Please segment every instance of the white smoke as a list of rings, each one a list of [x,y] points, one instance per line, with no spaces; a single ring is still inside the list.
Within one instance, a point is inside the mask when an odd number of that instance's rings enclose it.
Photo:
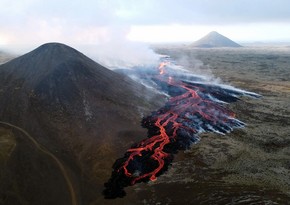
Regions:
[[[131,68],[136,66],[143,67],[157,64],[159,60],[160,56],[157,54],[144,43],[134,42],[128,40],[122,35],[112,35],[109,39],[103,42],[100,42],[94,45],[76,46],[88,56],[97,62],[107,67],[112,69],[119,68]]]
[[[186,55],[180,55],[176,58],[176,62],[180,65],[185,69],[189,71],[190,71],[196,75],[198,75],[202,76],[208,80],[211,81],[218,81],[220,80],[216,78],[212,72],[212,71],[209,65],[205,65],[201,60],[197,59],[194,57],[190,57]]]
[[[4,0],[4,5],[2,15],[7,15],[7,19],[5,18],[0,19],[1,32],[0,33],[0,50],[7,50],[18,55],[26,53],[43,44],[51,42],[59,42],[75,48],[99,63],[111,68],[118,67],[128,67],[151,64],[158,61],[159,57],[150,49],[148,45],[131,41],[127,38],[133,25],[126,20],[126,12],[127,8],[123,1],[96,1],[90,0],[84,4],[84,1],[76,1],[72,2],[67,0],[63,1],[52,0],[45,3],[29,0],[16,3],[17,7],[11,6],[8,0]]]

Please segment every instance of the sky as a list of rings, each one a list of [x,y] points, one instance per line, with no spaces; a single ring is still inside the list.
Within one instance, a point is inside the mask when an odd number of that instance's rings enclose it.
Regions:
[[[133,67],[139,65],[153,64],[158,62],[160,56],[150,49],[150,44],[163,43],[182,43],[188,44],[201,38],[211,31],[216,31],[238,43],[270,43],[279,42],[290,43],[290,0],[284,0],[12,0],[0,0],[0,50],[20,55],[25,53],[47,42],[60,42],[75,48],[99,63],[109,68],[124,67]]]
[[[48,0],[0,0],[0,45],[15,44],[38,44],[51,41],[58,41],[66,43],[83,44],[96,44],[106,42],[124,40],[155,43],[172,42],[191,42],[197,40],[209,32],[214,30],[238,42],[253,41],[290,41],[290,0],[284,0],[164,0]]]

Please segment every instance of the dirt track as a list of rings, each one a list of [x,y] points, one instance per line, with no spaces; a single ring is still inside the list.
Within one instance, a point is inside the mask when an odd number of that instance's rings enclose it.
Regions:
[[[12,124],[6,122],[0,121],[0,124],[8,126],[12,128],[16,129],[24,134],[37,148],[39,150],[45,154],[51,157],[55,162],[58,166],[64,177],[68,187],[71,197],[71,203],[72,205],[76,205],[78,204],[75,190],[74,189],[73,183],[72,183],[64,165],[62,163],[56,156],[41,145],[27,132],[21,128]]]

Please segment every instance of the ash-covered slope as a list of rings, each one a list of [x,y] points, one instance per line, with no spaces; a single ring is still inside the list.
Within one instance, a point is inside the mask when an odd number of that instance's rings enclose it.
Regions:
[[[85,204],[96,198],[96,193],[101,193],[103,183],[109,175],[113,161],[127,146],[126,141],[137,140],[141,139],[144,131],[140,127],[141,115],[145,114],[155,108],[160,106],[162,99],[141,85],[122,75],[116,73],[103,67],[71,47],[57,43],[49,43],[0,66],[0,121],[10,123],[23,129],[28,133],[42,146],[57,157],[71,173],[78,200]],[[58,178],[63,178],[58,167],[43,169],[43,163],[56,165],[51,158],[36,150],[32,142],[13,127],[1,124],[5,128],[13,132],[17,141],[17,145],[10,158],[3,172],[7,173],[1,182],[0,191],[6,200],[5,204],[20,204],[20,198],[30,204],[69,204],[66,198],[69,194],[64,181]],[[20,170],[29,170],[25,167],[31,167],[31,173]],[[37,165],[41,161],[42,168]],[[54,176],[55,182],[49,176]],[[64,193],[61,198],[58,193]]]
[[[199,40],[190,45],[194,47],[207,48],[224,47],[242,47],[242,46],[215,31],[213,31],[211,32]]]
[[[18,118],[24,115],[18,111],[26,112],[30,105],[37,103],[47,107],[50,111],[62,108],[69,112],[83,113],[89,116],[89,103],[87,98],[93,97],[105,102],[107,106],[114,104],[130,106],[142,108],[143,96],[154,96],[142,86],[127,78],[103,67],[76,50],[65,45],[57,43],[50,43],[41,46],[31,52],[0,66],[0,79],[1,91],[0,114],[1,118],[9,120],[11,118],[16,119],[11,116],[12,111],[7,108],[13,108],[15,114]]]

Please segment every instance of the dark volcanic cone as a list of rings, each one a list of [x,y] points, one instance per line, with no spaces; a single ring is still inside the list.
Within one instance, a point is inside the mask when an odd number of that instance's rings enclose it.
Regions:
[[[136,115],[130,116],[134,111],[139,110],[140,113],[144,104],[148,105],[149,101],[144,100],[143,96],[155,97],[147,89],[126,77],[107,69],[88,58],[76,50],[65,45],[56,43],[50,43],[41,46],[33,51],[29,53],[0,66],[0,84],[1,88],[0,93],[0,115],[2,120],[10,120],[15,123],[19,122],[19,118],[26,118],[25,113],[39,109],[40,112],[55,111],[59,114],[75,114],[90,119],[100,114],[91,109],[92,104],[98,104],[101,113],[109,107],[126,107],[130,108],[129,112],[119,112],[129,118]]]
[[[242,47],[242,46],[215,31],[213,31],[211,32],[199,40],[190,45],[194,47],[206,48],[223,47]]]
[[[0,66],[0,121],[7,122],[22,128],[28,132],[39,144],[52,153],[62,162],[70,174],[79,200],[86,204],[97,198],[96,193],[101,193],[103,183],[109,176],[114,159],[123,152],[128,145],[126,142],[137,141],[141,139],[145,132],[140,126],[142,115],[161,105],[161,97],[157,98],[155,94],[128,78],[105,68],[74,49],[60,43],[50,43],[41,46],[31,52]],[[11,127],[0,124],[6,129],[13,131],[17,141],[17,146],[11,155],[3,172],[10,173],[3,177],[0,187],[0,194],[6,200],[3,204],[18,204],[22,198],[27,204],[70,204],[68,191],[62,175],[52,159],[36,149],[29,139]],[[44,166],[43,163],[50,163],[55,168]],[[37,164],[42,159],[42,168]],[[29,170],[31,166],[31,172],[22,170]],[[64,193],[60,198],[59,193]],[[53,176],[54,181],[48,175]]]

